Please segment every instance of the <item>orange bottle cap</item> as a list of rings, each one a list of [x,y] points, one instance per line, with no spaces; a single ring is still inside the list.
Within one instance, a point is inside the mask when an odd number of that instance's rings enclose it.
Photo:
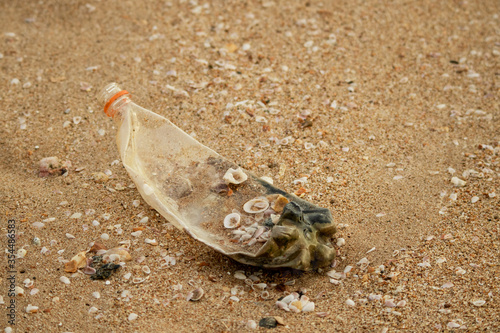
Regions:
[[[111,97],[105,105],[104,108],[104,113],[109,117],[113,118],[115,114],[113,111],[112,113],[110,109],[109,111],[109,107],[120,97],[124,95],[129,94],[129,92],[125,90],[122,90]]]

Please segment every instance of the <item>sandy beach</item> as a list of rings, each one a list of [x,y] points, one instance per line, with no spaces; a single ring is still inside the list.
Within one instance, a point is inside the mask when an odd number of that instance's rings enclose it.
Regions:
[[[269,330],[258,325],[262,318],[279,316],[275,332],[500,332],[500,3],[496,0],[474,1],[195,1],[0,1],[0,224],[2,235],[15,234],[15,238],[2,237],[3,256],[0,277],[0,328],[6,332],[233,332]],[[175,228],[143,200],[121,162],[115,140],[117,125],[103,113],[103,104],[96,99],[103,86],[116,81],[138,105],[162,115],[203,144],[256,175],[271,177],[275,186],[331,211],[338,230],[332,241],[338,254],[332,265],[310,272],[287,269],[272,270],[240,264],[205,246]],[[65,263],[80,252],[89,250],[96,241],[109,249],[128,243],[132,260],[104,280],[93,280],[81,271],[65,273]],[[275,302],[295,292],[314,302],[314,311],[296,313],[279,308]],[[39,162],[46,157],[56,157],[66,164],[62,172],[41,178]],[[200,286],[205,292],[199,301],[186,301],[188,294]],[[261,285],[252,289],[240,274]],[[10,286],[15,284],[17,297],[11,297]],[[9,248],[15,256],[11,266]]]

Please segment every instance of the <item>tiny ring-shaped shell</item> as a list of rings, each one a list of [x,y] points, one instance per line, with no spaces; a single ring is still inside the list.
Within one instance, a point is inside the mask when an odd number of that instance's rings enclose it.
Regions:
[[[251,200],[244,204],[243,208],[245,212],[255,214],[262,213],[266,211],[268,209],[269,205],[269,201],[264,197],[259,197]]]
[[[238,213],[231,213],[226,216],[224,220],[224,227],[228,229],[232,229],[237,227],[240,225],[241,217]]]

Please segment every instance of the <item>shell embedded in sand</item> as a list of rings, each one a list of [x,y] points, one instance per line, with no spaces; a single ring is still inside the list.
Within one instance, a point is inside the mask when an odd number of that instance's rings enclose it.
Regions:
[[[248,176],[245,174],[241,168],[236,169],[230,168],[229,168],[223,177],[224,181],[229,184],[240,184],[247,180]]]
[[[65,272],[72,273],[76,272],[79,268],[83,268],[86,266],[87,260],[86,255],[86,251],[82,251],[73,257],[70,261],[65,264]]]
[[[244,204],[243,208],[245,212],[254,214],[261,213],[267,210],[269,206],[269,201],[264,197],[259,197],[251,200]]]
[[[103,260],[104,258],[107,262],[122,261],[130,261],[132,258],[127,249],[122,247],[118,247],[108,250],[103,256]]]
[[[240,214],[236,213],[231,213],[226,216],[224,220],[224,227],[228,229],[232,229],[238,227],[240,224],[241,218]]]
[[[198,288],[188,294],[187,299],[189,301],[198,301],[202,298],[204,294],[204,290],[200,287],[201,288]]]

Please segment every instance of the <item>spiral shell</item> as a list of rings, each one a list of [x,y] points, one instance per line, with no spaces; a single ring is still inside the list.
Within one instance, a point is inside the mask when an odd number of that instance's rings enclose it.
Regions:
[[[269,205],[269,201],[264,197],[259,197],[251,200],[245,203],[243,207],[244,211],[248,213],[255,214],[262,213],[268,209]]]
[[[224,220],[224,227],[228,229],[232,229],[238,227],[240,224],[241,218],[240,214],[236,213],[231,213],[226,216]]]

